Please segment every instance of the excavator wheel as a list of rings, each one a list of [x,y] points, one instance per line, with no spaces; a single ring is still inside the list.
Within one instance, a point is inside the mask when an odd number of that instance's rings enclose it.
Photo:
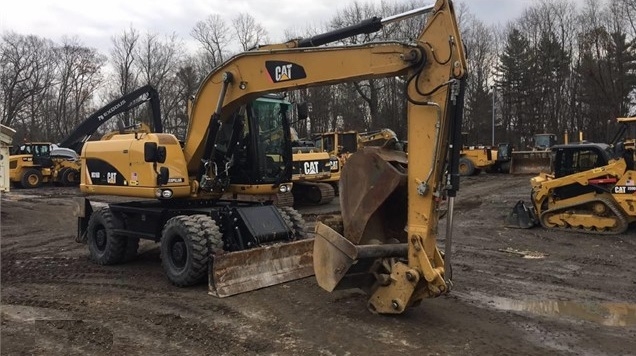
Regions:
[[[23,174],[20,182],[22,187],[29,189],[38,188],[42,183],[43,178],[41,173],[39,170],[31,168],[26,170]]]
[[[160,250],[162,265],[167,276],[171,283],[180,287],[193,285],[199,283],[207,276],[210,252],[208,245],[208,237],[204,226],[199,223],[197,216],[178,215],[168,220],[164,227],[162,233]]]
[[[210,216],[206,215],[193,215],[191,218],[195,220],[202,227],[205,234],[208,249],[212,254],[221,252],[224,249],[223,236],[218,227],[216,223]]]
[[[87,228],[87,241],[91,259],[100,265],[111,265],[119,263],[123,261],[126,244],[126,239],[115,235],[113,230],[121,227],[121,224],[117,218],[113,216],[109,208],[105,207],[94,212],[90,217]]]

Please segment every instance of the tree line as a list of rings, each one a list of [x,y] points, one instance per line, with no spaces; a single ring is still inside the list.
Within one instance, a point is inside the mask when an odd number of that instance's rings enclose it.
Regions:
[[[526,148],[533,133],[583,133],[587,140],[607,142],[618,128],[614,118],[634,114],[634,90],[636,86],[636,0],[601,1],[589,0],[580,6],[566,0],[541,0],[526,8],[519,18],[509,19],[505,24],[487,25],[473,14],[469,5],[461,3],[456,7],[469,63],[463,131],[468,132],[471,143],[511,142],[518,148]],[[249,14],[243,13],[229,20],[213,13],[195,23],[189,33],[197,45],[195,51],[189,50],[184,39],[175,34],[163,35],[130,27],[112,36],[110,52],[105,54],[85,45],[77,38],[64,38],[58,42],[35,35],[4,32],[0,42],[0,99],[1,123],[17,130],[16,140],[37,140],[58,142],[83,120],[107,102],[146,84],[152,84],[160,93],[162,116],[165,130],[183,138],[187,129],[187,101],[197,90],[200,83],[214,68],[237,53],[271,41],[267,29]],[[302,137],[337,128],[363,131],[389,127],[406,140],[405,79],[396,77],[359,81],[330,86],[311,88],[288,93],[291,101],[311,103],[310,122],[295,123],[296,129]],[[385,17],[424,5],[424,1],[408,1],[356,2],[336,12],[332,19],[314,28],[288,29],[280,42],[294,38],[305,37],[354,24],[374,16]],[[423,15],[387,26],[379,32],[347,38],[335,44],[342,45],[385,40],[407,41],[417,36],[424,23]],[[131,119],[149,120],[147,109],[140,107],[121,118],[128,125]]]

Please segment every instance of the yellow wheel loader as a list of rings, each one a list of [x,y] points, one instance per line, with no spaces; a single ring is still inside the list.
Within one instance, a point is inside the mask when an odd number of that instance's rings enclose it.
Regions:
[[[80,166],[79,157],[74,151],[60,149],[48,142],[32,142],[25,143],[17,147],[10,156],[9,161],[9,176],[10,182],[17,186],[30,189],[39,187],[45,183],[57,183],[66,186],[71,186],[79,184],[79,170]]]
[[[433,5],[383,19],[373,18],[356,25],[304,39],[264,46],[237,55],[215,68],[204,80],[192,102],[186,139],[182,147],[174,136],[167,134],[117,135],[106,141],[87,142],[84,146],[80,188],[85,194],[115,195],[146,199],[110,204],[99,209],[87,199],[78,213],[78,241],[87,242],[92,259],[101,264],[114,264],[130,259],[134,254],[140,237],[160,242],[162,264],[169,281],[182,287],[207,278],[212,295],[226,296],[315,274],[320,286],[332,290],[352,271],[360,287],[372,293],[369,308],[378,313],[400,313],[424,299],[448,293],[450,286],[450,226],[446,233],[446,253],[443,257],[436,244],[440,202],[447,197],[450,217],[459,179],[457,171],[466,63],[464,48],[451,2],[440,0]],[[319,223],[315,239],[306,239],[303,221],[295,211],[280,209],[271,204],[219,199],[226,193],[274,194],[291,180],[292,152],[287,106],[255,100],[263,94],[357,80],[405,76],[410,158],[413,163],[407,170],[405,152],[367,147],[351,156],[343,171],[340,199],[343,218],[344,236]],[[413,42],[377,42],[343,46],[322,46],[356,34],[379,31],[385,24],[428,12],[425,28]]]

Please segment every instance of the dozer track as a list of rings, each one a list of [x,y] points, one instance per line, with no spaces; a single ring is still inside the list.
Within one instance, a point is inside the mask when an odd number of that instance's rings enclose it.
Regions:
[[[332,185],[328,183],[314,182],[295,182],[292,191],[295,204],[302,205],[323,205],[332,201],[335,196],[335,191]]]
[[[543,227],[549,229],[562,231],[611,235],[620,234],[626,231],[629,225],[627,218],[612,199],[607,197],[603,194],[587,200],[550,209],[540,214],[540,222]]]

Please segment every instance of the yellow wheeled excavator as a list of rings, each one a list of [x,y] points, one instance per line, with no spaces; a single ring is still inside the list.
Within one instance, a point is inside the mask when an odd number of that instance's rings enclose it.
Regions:
[[[597,234],[623,234],[636,220],[636,171],[634,165],[635,154],[633,138],[608,144],[584,142],[556,145],[551,148],[553,158],[552,173],[543,173],[531,179],[531,198],[532,206],[528,206],[522,201],[518,202],[506,219],[506,225],[512,227],[529,228],[539,224],[545,228],[562,231]],[[625,118],[618,122],[629,122]]]
[[[449,218],[460,179],[457,170],[466,65],[464,49],[451,1],[438,0],[435,4],[387,18],[373,18],[356,25],[304,39],[264,46],[237,55],[215,68],[201,84],[192,105],[187,136],[182,147],[174,136],[167,134],[117,135],[106,141],[87,142],[81,154],[87,163],[82,168],[80,189],[87,194],[118,195],[150,199],[110,204],[100,209],[85,199],[79,212],[78,241],[87,241],[92,259],[101,264],[120,263],[134,255],[139,237],[160,242],[162,264],[170,282],[181,286],[195,283],[208,275],[211,295],[226,296],[314,274],[321,286],[332,291],[344,279],[358,282],[356,286],[372,292],[369,308],[378,313],[400,313],[427,297],[442,295],[450,290],[451,218],[445,235],[446,253],[443,257],[436,243],[440,203],[447,198]],[[219,200],[226,191],[272,195],[291,179],[292,153],[288,114],[283,106],[272,103],[258,103],[255,99],[266,93],[358,80],[405,75],[408,122],[410,165],[407,169],[405,152],[368,147],[351,155],[342,173],[340,198],[344,230],[344,236],[322,224],[317,225],[315,239],[305,239],[303,219],[294,211],[280,209],[266,203]],[[322,46],[346,37],[380,30],[385,24],[427,12],[427,23],[414,42],[377,42],[343,46]],[[255,110],[254,105],[274,105],[268,110]],[[265,118],[255,112],[272,113]]]

